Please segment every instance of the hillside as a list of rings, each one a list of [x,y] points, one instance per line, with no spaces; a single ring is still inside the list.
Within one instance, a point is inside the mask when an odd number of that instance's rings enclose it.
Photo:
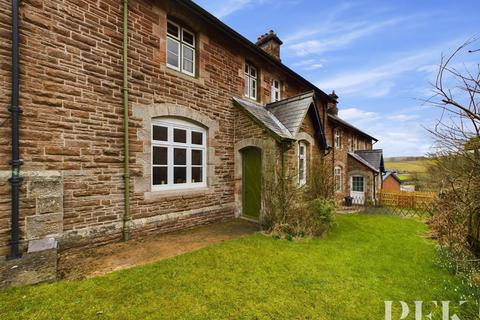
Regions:
[[[387,158],[385,162],[385,166],[387,170],[391,170],[396,171],[400,173],[407,173],[411,174],[418,173],[422,173],[426,172],[428,165],[432,163],[433,160],[427,158],[421,157],[416,157],[412,159],[404,157],[400,158]],[[397,161],[395,160],[400,159]]]

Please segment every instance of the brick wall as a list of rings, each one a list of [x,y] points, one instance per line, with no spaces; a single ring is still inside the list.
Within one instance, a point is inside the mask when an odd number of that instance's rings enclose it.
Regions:
[[[391,176],[389,176],[383,181],[382,190],[382,191],[391,192],[400,192],[401,190],[401,184],[396,179]]]

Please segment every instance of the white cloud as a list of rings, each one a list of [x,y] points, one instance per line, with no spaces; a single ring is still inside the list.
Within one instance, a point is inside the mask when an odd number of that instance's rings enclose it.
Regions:
[[[366,37],[386,28],[387,27],[395,25],[405,21],[408,17],[400,17],[374,23],[368,22],[369,21],[348,23],[343,25],[343,28],[348,30],[340,30],[336,28],[329,30],[336,30],[333,34],[330,32],[329,38],[316,39],[304,41],[290,45],[286,49],[297,55],[302,56],[313,54],[321,54],[328,51],[333,51],[347,46],[361,38]],[[320,29],[310,32],[309,35],[312,35],[316,33],[321,33],[326,28],[323,25]],[[298,41],[303,39],[297,37]]]
[[[372,68],[367,68],[359,70],[338,74],[332,78],[317,82],[318,86],[326,91],[335,90],[341,94],[347,94],[358,93],[368,97],[379,97],[388,95],[395,84],[394,79],[401,74],[416,69],[426,61],[432,59],[432,51],[430,47],[429,49],[415,53],[411,55],[407,55],[401,58],[396,58],[393,62],[389,62]]]
[[[326,59],[308,59],[306,60],[302,60],[292,64],[293,67],[295,67],[308,71],[320,69],[324,67],[324,62],[326,62]]]
[[[388,121],[389,120],[398,121],[409,121],[414,119],[418,119],[419,116],[414,114],[395,114],[397,115],[393,115],[387,116]]]
[[[221,19],[231,14],[244,8],[248,5],[254,1],[250,0],[224,0],[222,1],[218,1],[214,4],[216,5],[211,6],[210,10],[217,18]]]
[[[358,122],[364,120],[374,120],[378,118],[378,113],[364,110],[356,108],[348,108],[344,109],[340,109],[339,112],[339,116],[343,119],[347,121],[352,121]]]
[[[422,121],[408,115],[402,114],[382,115],[371,111],[367,111],[357,108],[351,108],[340,110],[339,115],[344,119],[380,140],[376,143],[374,148],[384,149],[384,156],[405,156],[424,155],[432,151],[433,144],[432,139],[427,132],[422,126]],[[394,117],[396,121],[392,123]]]

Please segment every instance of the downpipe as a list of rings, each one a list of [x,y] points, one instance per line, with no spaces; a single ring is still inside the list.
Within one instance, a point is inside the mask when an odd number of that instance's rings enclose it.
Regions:
[[[19,103],[19,0],[12,0],[12,81],[11,104],[9,111],[11,114],[11,138],[12,154],[10,163],[11,165],[11,176],[9,179],[11,186],[11,250],[8,259],[18,259],[21,255],[19,248],[19,204],[20,188],[23,179],[20,175],[20,167],[23,163],[20,158],[19,145],[19,121],[21,110]]]
[[[128,0],[123,0],[123,85],[122,89],[124,117],[123,116],[124,136],[124,170],[123,174],[124,182],[124,206],[123,229],[123,240],[128,241],[130,237],[130,181],[129,158],[129,109],[128,104],[129,100],[128,67]]]

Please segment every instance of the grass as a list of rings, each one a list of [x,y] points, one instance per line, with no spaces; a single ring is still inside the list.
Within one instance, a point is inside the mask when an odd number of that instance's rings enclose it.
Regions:
[[[281,319],[384,319],[384,300],[403,301],[459,300],[452,289],[457,281],[433,263],[435,255],[434,243],[423,237],[426,227],[418,221],[383,215],[352,215],[339,217],[336,225],[326,240],[279,241],[259,234],[220,244],[150,265],[117,272],[102,277],[80,281],[64,282],[0,291],[0,316],[1,320],[12,319]]]

